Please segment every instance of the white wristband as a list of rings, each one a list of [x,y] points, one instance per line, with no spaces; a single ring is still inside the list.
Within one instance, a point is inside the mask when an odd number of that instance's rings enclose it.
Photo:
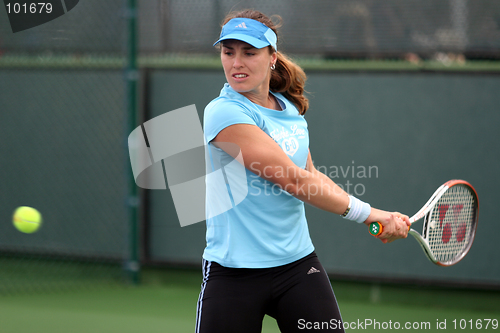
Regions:
[[[367,203],[366,203],[351,195],[349,197],[350,201],[349,205],[349,209],[348,213],[343,217],[347,219],[354,221],[358,223],[363,223],[367,219],[371,212],[371,206]]]

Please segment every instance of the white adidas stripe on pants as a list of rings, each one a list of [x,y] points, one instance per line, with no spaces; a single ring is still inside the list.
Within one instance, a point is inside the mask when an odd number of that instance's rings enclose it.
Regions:
[[[204,259],[203,260],[202,265],[203,281],[201,286],[201,290],[197,304],[197,311],[196,324],[195,333],[199,333],[201,321],[202,310],[203,300],[204,294],[208,279],[210,271],[211,262]]]

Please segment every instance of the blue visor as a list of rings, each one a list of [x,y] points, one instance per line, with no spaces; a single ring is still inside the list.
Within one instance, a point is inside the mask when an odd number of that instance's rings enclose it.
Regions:
[[[277,52],[277,37],[273,30],[269,28],[261,22],[252,19],[244,18],[233,18],[222,27],[222,29],[219,40],[214,45],[214,46],[225,40],[233,39],[242,41],[247,43],[258,49],[271,45]]]

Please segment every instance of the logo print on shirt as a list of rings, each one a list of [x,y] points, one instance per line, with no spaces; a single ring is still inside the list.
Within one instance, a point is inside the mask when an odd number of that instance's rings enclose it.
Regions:
[[[282,140],[281,146],[284,151],[287,155],[293,156],[298,150],[299,146],[298,140],[294,137],[290,137]]]

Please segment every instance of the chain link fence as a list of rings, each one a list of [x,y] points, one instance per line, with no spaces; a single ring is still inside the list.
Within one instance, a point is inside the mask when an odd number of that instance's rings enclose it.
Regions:
[[[200,54],[213,53],[212,43],[220,32],[220,24],[228,11],[246,8],[257,9],[269,15],[278,14],[284,19],[280,35],[283,48],[288,53],[300,55],[318,55],[328,57],[374,57],[378,58],[391,57],[404,58],[409,52],[424,57],[431,57],[441,52],[462,54],[468,58],[499,58],[500,44],[500,2],[493,0],[446,0],[442,1],[424,0],[331,0],[277,0],[273,1],[253,0],[242,2],[231,0],[211,0],[207,1],[185,0],[139,0],[139,35],[141,55],[180,53],[193,53]],[[126,38],[124,31],[123,18],[126,12],[123,0],[96,1],[88,0],[80,3],[73,12],[45,25],[16,34],[11,34],[5,12],[0,13],[0,51],[7,55],[13,53],[25,53],[43,55],[66,53],[77,59],[86,55],[121,55]]]
[[[128,221],[126,200],[127,196],[126,97],[122,68],[126,37],[123,1],[81,1],[72,11],[54,20],[34,28],[12,34],[5,10],[0,9],[0,168],[2,180],[0,184],[0,294],[34,291],[65,290],[69,288],[121,285],[123,281],[123,264],[127,254]],[[30,206],[39,210],[44,218],[41,228],[33,234],[20,233],[12,224],[12,215],[17,206]]]
[[[127,207],[127,138],[126,90],[124,72],[127,37],[125,18],[128,14],[124,0],[83,0],[70,12],[52,21],[28,30],[12,33],[6,11],[0,8],[0,168],[2,180],[0,184],[0,293],[61,288],[78,285],[96,285],[121,280],[123,262],[127,255],[128,224]],[[278,0],[274,1],[252,0],[246,2],[226,0],[140,0],[138,4],[140,64],[147,66],[149,57],[176,55],[184,60],[195,59],[188,65],[194,68],[204,59],[216,56],[212,44],[218,37],[222,20],[229,11],[247,8],[257,9],[269,15],[278,14],[284,19],[280,35],[281,49],[293,55],[321,58],[396,58],[400,59],[431,58],[444,54],[461,59],[498,59],[500,55],[500,2],[496,0],[405,0]],[[32,234],[22,234],[12,226],[12,214],[17,206],[33,206],[42,212],[44,223],[40,230]]]
[[[229,0],[196,1],[166,0],[141,2],[141,50],[143,54],[180,52],[189,53],[213,53],[212,42],[216,40],[220,32],[220,24],[227,13],[233,10],[248,8],[258,9],[268,15],[276,14],[282,17],[283,23],[280,33],[283,51],[298,55],[318,55],[326,57],[360,58],[405,58],[409,52],[424,58],[430,58],[441,52],[462,54],[466,57],[473,59],[481,58],[498,59],[500,48],[500,2],[493,0],[447,0],[443,1],[423,0],[336,0],[332,1],[316,0],[280,0],[274,1],[252,0],[243,3]]]

